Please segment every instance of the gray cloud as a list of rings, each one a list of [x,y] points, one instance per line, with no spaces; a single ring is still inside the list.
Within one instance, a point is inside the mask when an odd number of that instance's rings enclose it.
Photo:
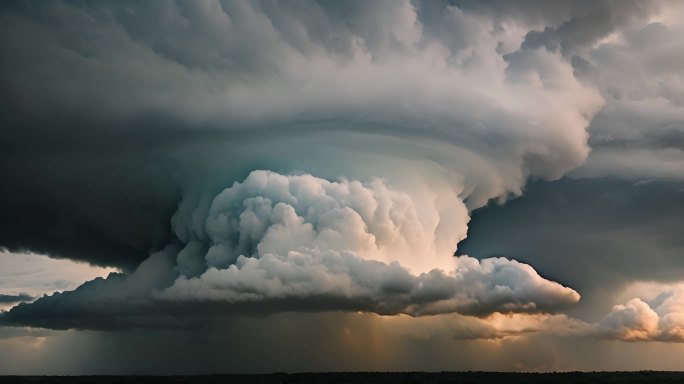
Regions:
[[[663,291],[653,299],[645,301],[640,298],[634,298],[623,304],[615,305],[609,313],[599,321],[583,328],[580,333],[588,336],[634,342],[645,342],[654,341],[683,343],[684,339],[684,291],[681,286],[677,286]]]
[[[30,302],[46,294],[50,294],[54,292],[74,289],[84,282],[99,276],[105,276],[115,269],[104,269],[65,259],[54,259],[43,255],[31,254],[17,254],[0,251],[0,305],[0,311],[6,311],[21,302]]]
[[[645,26],[640,25],[624,28],[614,40],[603,43],[589,50],[581,67],[577,67],[578,76],[597,85],[607,104],[595,117],[589,129],[590,136],[589,143],[594,149],[586,165],[574,173],[579,177],[590,177],[611,175],[632,179],[654,177],[664,179],[682,179],[682,136],[684,91],[679,80],[682,74],[681,42],[672,37],[682,34],[682,26],[679,20],[670,21],[666,19],[662,22],[654,22]],[[672,11],[672,15],[682,14],[680,8]]]
[[[655,180],[627,181],[612,179],[565,179],[550,183],[532,183],[523,196],[502,206],[493,205],[475,212],[471,221],[469,237],[459,245],[459,251],[478,257],[486,257],[497,255],[515,258],[532,265],[543,275],[576,288],[583,296],[582,312],[595,316],[606,311],[606,306],[623,287],[634,281],[650,281],[673,282],[680,280],[684,266],[680,256],[684,245],[680,233],[684,203],[684,185],[680,182],[668,182]]]
[[[4,304],[11,303],[15,303],[22,302],[31,301],[35,298],[27,294],[23,293],[20,294],[14,294],[10,295],[6,294],[0,294],[0,303]]]
[[[0,76],[4,127],[2,172],[8,186],[1,197],[0,244],[12,250],[29,250],[130,269],[173,239],[167,223],[184,195],[214,193],[254,169],[303,170],[332,179],[342,175],[360,178],[375,176],[404,178],[395,168],[399,159],[410,168],[442,173],[472,207],[519,191],[528,176],[555,178],[581,164],[587,155],[584,128],[602,101],[592,89],[577,82],[565,60],[541,49],[521,52],[519,61],[507,63],[497,49],[501,39],[511,43],[521,37],[504,29],[492,32],[486,19],[465,17],[461,9],[446,6],[447,16],[437,21],[410,2],[328,4],[324,3],[222,2],[143,4],[135,2],[99,3],[5,3],[3,7]],[[540,73],[554,82],[539,85],[534,80]]]
[[[654,2],[638,1],[598,1],[579,6],[566,8],[567,15],[565,20],[557,25],[547,26],[542,30],[531,31],[526,36],[521,48],[526,49],[544,47],[549,50],[559,50],[568,57],[581,53],[611,33],[635,22],[647,20],[648,17],[658,13],[659,8],[664,6],[665,2]],[[553,7],[553,11],[557,11],[559,7]]]
[[[147,291],[136,286],[142,278],[149,281],[150,277],[137,272],[128,278],[119,275],[92,281],[72,291],[46,296],[31,304],[17,305],[0,318],[7,325],[25,325],[55,329],[125,329],[133,327],[154,328],[193,328],[205,324],[207,318],[244,314],[263,315],[287,311],[316,312],[335,310],[372,312],[384,315],[408,314],[414,316],[454,313],[483,316],[493,312],[512,313],[533,313],[554,311],[574,305],[580,296],[572,290],[540,278],[531,267],[505,259],[489,259],[480,264],[472,259],[460,260],[472,265],[450,274],[436,270],[415,277],[397,264],[387,265],[355,258],[343,260],[317,255],[308,265],[290,266],[291,263],[302,263],[301,258],[275,259],[269,256],[245,261],[253,265],[218,270],[211,269],[195,279],[180,278],[172,286],[161,291]],[[500,337],[496,334],[481,337]]]

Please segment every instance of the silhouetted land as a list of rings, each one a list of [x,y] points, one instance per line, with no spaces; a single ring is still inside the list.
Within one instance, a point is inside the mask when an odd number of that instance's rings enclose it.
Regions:
[[[590,383],[594,384],[609,383],[628,383],[632,384],[653,383],[684,383],[684,372],[664,372],[643,371],[639,372],[575,372],[553,373],[507,373],[485,372],[452,372],[430,373],[419,372],[399,373],[316,373],[285,374],[280,373],[257,375],[213,375],[191,376],[0,376],[0,383],[36,383],[40,384],[85,383],[160,383],[180,384],[185,383],[203,383],[212,384],[217,383],[254,384],[337,384],[354,383],[381,384],[410,383],[414,384],[427,383],[434,384],[447,383],[460,384],[483,383],[522,384],[551,383],[555,384],[574,383]]]

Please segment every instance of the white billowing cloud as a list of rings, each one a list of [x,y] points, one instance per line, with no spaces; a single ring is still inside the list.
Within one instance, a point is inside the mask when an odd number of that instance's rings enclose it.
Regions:
[[[314,311],[341,310],[417,316],[453,313],[483,316],[493,313],[533,313],[554,311],[578,303],[579,293],[541,277],[528,265],[504,258],[475,259],[467,256],[454,257],[450,247],[440,248],[434,244],[453,244],[464,235],[467,211],[464,205],[449,205],[447,214],[461,214],[463,219],[440,221],[441,208],[436,197],[429,205],[424,198],[418,211],[411,194],[393,189],[380,179],[363,182],[343,179],[333,182],[306,174],[287,176],[268,171],[253,171],[243,182],[235,183],[218,194],[207,209],[206,220],[198,228],[196,220],[184,224],[179,217],[173,221],[184,246],[172,245],[150,257],[130,276],[119,275],[85,284],[73,292],[53,296],[16,308],[5,316],[3,320],[49,327],[117,327],[167,324],[169,314],[191,319],[206,313],[273,313],[283,311]],[[51,313],[47,321],[38,314]]]
[[[684,342],[684,288],[678,286],[678,288],[666,294],[662,303],[656,309],[660,316],[660,329],[661,327],[663,337],[668,340],[674,340]]]
[[[416,316],[449,313],[482,315],[494,312],[527,312],[552,311],[575,304],[580,296],[571,289],[541,278],[530,266],[503,258],[492,258],[481,261],[465,256],[456,258],[456,271],[433,270],[419,275],[413,275],[396,263],[387,264],[365,260],[351,253],[338,253],[334,251],[303,253],[291,251],[285,256],[267,254],[260,258],[239,257],[236,264],[224,269],[211,268],[197,278],[182,277],[156,297],[160,300],[185,303],[206,303],[240,307],[258,306],[256,310],[268,312],[285,309],[306,311],[340,309],[369,311],[389,315],[402,313]]]
[[[589,333],[600,337],[613,338],[628,341],[657,341],[684,342],[684,286],[679,285],[661,293],[647,302],[639,298],[633,298],[623,305],[615,305],[610,313],[591,327]]]
[[[209,247],[205,257],[206,265],[223,269],[235,263],[239,256],[261,257],[267,254],[287,255],[291,250],[296,252],[349,251],[364,258],[389,263],[395,261],[415,272],[426,272],[435,268],[449,269],[453,268],[453,249],[458,240],[466,236],[468,213],[462,201],[453,197],[447,206],[438,206],[436,197],[421,197],[423,206],[417,206],[413,197],[406,192],[391,189],[379,178],[366,183],[344,179],[332,182],[306,174],[287,176],[268,171],[254,171],[242,182],[237,182],[217,195],[210,206],[205,223],[199,228],[188,227],[176,219],[177,233],[181,239],[188,238],[190,232],[200,239],[207,239]],[[451,216],[458,219],[441,222],[440,217]],[[189,247],[197,247],[191,241]]]
[[[623,305],[615,305],[612,310],[605,318],[600,321],[599,326],[608,335],[624,340],[632,341],[639,340],[647,340],[656,337],[659,333],[658,322],[659,324],[659,317],[657,313],[651,309],[649,305],[638,298],[634,298]]]
[[[426,314],[455,312],[468,313],[488,313],[494,311],[536,311],[574,303],[580,298],[573,290],[543,279],[529,266],[500,257],[481,261],[465,256],[454,258],[451,251],[458,240],[466,235],[467,210],[464,205],[452,203],[447,214],[462,216],[461,221],[444,221],[453,226],[441,227],[440,218],[446,214],[436,206],[423,203],[422,210],[417,209],[411,195],[388,188],[380,178],[364,183],[346,180],[332,182],[309,175],[287,176],[267,171],[254,171],[243,182],[234,184],[217,195],[210,207],[204,227],[205,236],[196,228],[192,231],[209,244],[202,248],[193,240],[185,247],[207,249],[206,253],[192,251],[196,259],[188,260],[183,251],[179,264],[182,276],[159,296],[165,300],[245,303],[304,300],[308,298],[323,298],[330,302],[361,309],[365,306],[382,313]],[[198,277],[184,272],[203,262],[210,268]],[[189,228],[184,226],[180,238],[186,237]],[[435,244],[450,244],[452,247],[438,248]]]

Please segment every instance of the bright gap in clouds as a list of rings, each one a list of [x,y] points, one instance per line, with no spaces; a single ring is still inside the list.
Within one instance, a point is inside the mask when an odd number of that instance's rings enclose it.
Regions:
[[[23,301],[31,301],[45,294],[51,294],[57,291],[73,290],[84,282],[100,277],[105,277],[113,272],[120,272],[115,268],[98,267],[65,259],[54,259],[44,255],[29,253],[22,253],[0,252],[0,310],[5,311]]]

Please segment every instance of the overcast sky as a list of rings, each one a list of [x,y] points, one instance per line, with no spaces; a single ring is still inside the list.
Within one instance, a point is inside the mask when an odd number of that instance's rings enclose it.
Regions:
[[[684,359],[684,5],[676,1],[319,1],[7,1],[0,4],[0,127],[0,374],[187,373],[357,370],[571,370],[682,369]]]

